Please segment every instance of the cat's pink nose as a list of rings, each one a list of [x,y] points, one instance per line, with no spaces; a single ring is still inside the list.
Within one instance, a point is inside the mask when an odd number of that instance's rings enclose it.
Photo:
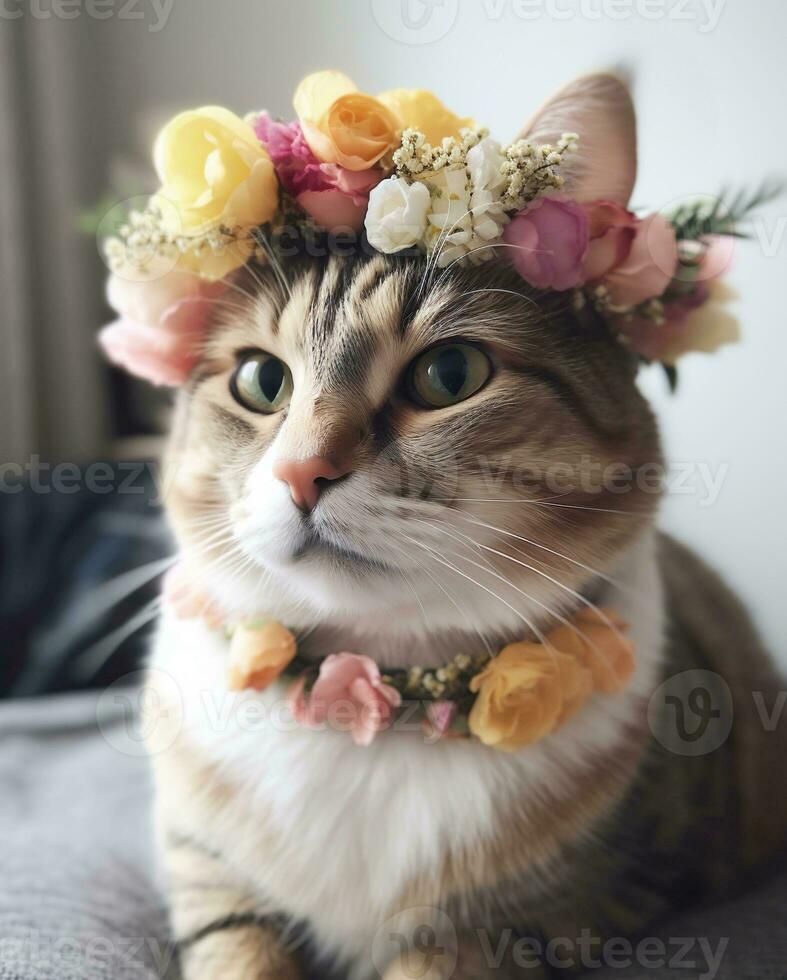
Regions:
[[[332,461],[326,457],[314,456],[302,460],[292,459],[282,459],[274,463],[272,470],[274,477],[288,484],[293,501],[299,509],[309,512],[313,509],[324,489],[350,473],[352,467]]]

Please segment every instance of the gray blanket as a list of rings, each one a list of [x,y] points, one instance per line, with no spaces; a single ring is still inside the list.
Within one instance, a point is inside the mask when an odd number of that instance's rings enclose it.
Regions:
[[[92,693],[6,703],[0,706],[0,980],[176,980],[177,959],[167,935],[164,905],[154,882],[151,833],[148,821],[150,782],[144,752],[128,715],[134,701],[115,686],[98,698]],[[597,980],[640,978],[644,980],[785,980],[787,976],[787,875],[783,871],[736,901],[678,918],[641,943],[610,949],[606,968],[588,971]]]

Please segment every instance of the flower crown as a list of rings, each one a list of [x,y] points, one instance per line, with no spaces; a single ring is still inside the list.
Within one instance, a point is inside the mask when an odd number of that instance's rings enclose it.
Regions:
[[[458,117],[428,91],[397,89],[373,97],[359,92],[347,75],[324,70],[304,78],[294,94],[297,121],[283,124],[261,111],[241,119],[225,108],[208,107],[179,114],[164,127],[155,142],[154,163],[162,186],[142,211],[132,211],[116,236],[104,243],[110,269],[109,300],[121,317],[102,331],[101,341],[111,360],[156,383],[181,384],[196,362],[211,303],[222,290],[224,277],[251,261],[263,262],[293,227],[302,236],[364,234],[370,247],[386,254],[420,251],[441,267],[484,262],[497,255],[508,259],[526,282],[536,288],[570,292],[576,310],[594,309],[638,356],[666,364],[672,381],[675,359],[689,350],[710,350],[737,337],[737,325],[719,306],[733,294],[719,281],[730,260],[735,223],[771,192],[738,199],[728,210],[717,201],[698,201],[668,214],[636,215],[616,199],[575,199],[562,171],[588,134],[563,133],[551,144],[525,137],[503,146],[470,119]]]

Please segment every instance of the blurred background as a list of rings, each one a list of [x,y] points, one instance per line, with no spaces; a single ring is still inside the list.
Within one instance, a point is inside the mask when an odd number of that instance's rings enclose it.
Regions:
[[[15,636],[21,646],[41,648],[58,629],[89,663],[102,663],[107,625],[80,631],[62,611],[74,607],[73,594],[62,595],[80,555],[104,542],[86,579],[97,582],[130,566],[127,548],[119,565],[111,541],[130,535],[148,562],[167,551],[162,526],[134,523],[155,496],[155,470],[145,469],[137,498],[96,509],[82,488],[58,504],[55,531],[41,500],[22,505],[15,480],[58,462],[154,459],[169,400],[110,369],[98,356],[94,333],[110,317],[102,295],[105,270],[96,242],[95,225],[112,203],[155,190],[149,150],[158,127],[179,109],[217,102],[241,114],[260,107],[290,119],[292,90],[304,74],[325,67],[341,68],[369,93],[400,86],[432,88],[451,108],[489,126],[500,139],[511,138],[536,107],[567,80],[585,71],[617,67],[632,78],[640,122],[640,173],[632,204],[649,210],[668,207],[684,197],[755,186],[767,176],[787,173],[787,136],[783,122],[787,6],[777,0],[484,0],[94,0],[0,0],[0,479],[3,514],[2,579],[4,639]],[[787,562],[784,364],[787,358],[783,287],[787,270],[787,201],[766,206],[750,242],[739,245],[730,279],[738,293],[743,342],[711,356],[689,355],[681,365],[679,389],[671,396],[659,369],[644,370],[641,382],[661,418],[668,457],[674,464],[661,523],[710,559],[745,598],[773,651],[787,659],[780,632]],[[24,577],[34,558],[41,582]],[[123,608],[112,628],[121,629],[129,614]],[[40,626],[42,606],[53,619]]]

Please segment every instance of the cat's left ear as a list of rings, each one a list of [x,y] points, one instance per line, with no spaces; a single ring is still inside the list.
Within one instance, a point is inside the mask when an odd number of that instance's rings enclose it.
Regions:
[[[578,133],[579,143],[577,152],[566,156],[560,172],[566,177],[565,191],[579,201],[610,200],[627,207],[635,183],[637,162],[635,113],[629,90],[622,80],[610,74],[595,74],[582,77],[570,83],[542,107],[526,125],[518,137],[541,143],[555,143],[564,132]]]

